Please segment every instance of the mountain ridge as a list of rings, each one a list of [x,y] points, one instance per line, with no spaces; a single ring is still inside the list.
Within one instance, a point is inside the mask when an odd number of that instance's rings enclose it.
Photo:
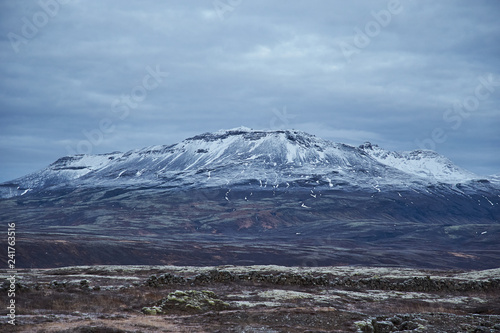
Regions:
[[[5,198],[53,187],[94,185],[111,186],[123,185],[219,187],[235,184],[242,181],[266,183],[275,186],[282,186],[309,178],[313,175],[319,176],[323,185],[333,187],[346,182],[355,188],[374,189],[380,190],[381,185],[400,188],[415,184],[462,183],[481,178],[455,165],[448,159],[432,151],[418,150],[407,152],[392,152],[367,142],[357,147],[325,140],[304,132],[293,130],[255,130],[243,127],[204,133],[186,139],[176,144],[152,146],[121,153],[117,152],[94,155],[76,155],[62,157],[40,171],[0,184],[0,196]]]
[[[177,265],[278,264],[295,266],[352,264],[450,268],[497,268],[500,262],[498,240],[500,233],[500,184],[494,180],[482,179],[456,166],[443,156],[430,151],[390,152],[370,143],[354,146],[328,141],[300,131],[262,131],[239,128],[195,136],[173,145],[153,146],[122,153],[62,157],[44,169],[12,182],[0,184],[0,220],[18,225],[24,232],[19,238],[19,265],[46,267],[92,264],[173,264]]]

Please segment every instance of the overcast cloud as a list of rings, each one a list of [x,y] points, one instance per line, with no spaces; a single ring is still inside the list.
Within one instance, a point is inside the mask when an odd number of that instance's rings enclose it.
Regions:
[[[17,0],[0,2],[0,181],[6,181],[43,168],[58,158],[73,153],[100,153],[129,150],[157,144],[171,144],[199,133],[242,126],[258,129],[295,128],[327,139],[358,145],[368,140],[392,151],[431,148],[448,157],[458,165],[482,175],[500,174],[500,1],[337,1],[327,0],[299,1],[228,0],[168,1]]]

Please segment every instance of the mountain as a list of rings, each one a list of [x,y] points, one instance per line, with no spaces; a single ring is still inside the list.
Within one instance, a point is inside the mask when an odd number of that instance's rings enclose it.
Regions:
[[[15,223],[19,230],[17,257],[18,267],[46,267],[97,264],[172,264],[176,265],[273,264],[307,266],[348,264],[353,265],[385,265],[442,268],[491,268],[500,266],[500,184],[497,178],[482,178],[460,168],[444,157],[432,151],[391,152],[370,143],[354,146],[331,142],[300,131],[288,130],[265,131],[237,128],[198,135],[174,145],[148,147],[123,153],[117,152],[99,155],[75,155],[61,158],[42,170],[0,185],[0,219],[6,223]]]
[[[420,150],[399,153],[388,151],[369,143],[356,147],[324,140],[300,131],[259,131],[246,128],[236,129],[202,134],[169,146],[155,146],[123,153],[114,153],[99,155],[79,155],[63,157],[42,170],[10,182],[0,184],[0,195],[5,198],[41,190],[85,186],[160,186],[174,188],[192,188],[218,187],[256,183],[274,187],[289,187],[307,183],[317,186],[370,190],[390,190],[444,183],[450,184],[463,183],[479,179],[479,177],[456,166],[446,158],[434,152]]]

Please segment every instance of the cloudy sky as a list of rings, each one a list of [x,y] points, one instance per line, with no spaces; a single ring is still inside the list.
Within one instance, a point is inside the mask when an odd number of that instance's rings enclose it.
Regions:
[[[257,129],[295,128],[327,139],[358,145],[368,140],[390,150],[432,149],[448,157],[457,164],[481,175],[500,174],[500,1],[438,1],[415,0],[351,1],[313,0],[305,1],[223,0],[171,1],[17,0],[0,2],[0,181],[6,181],[40,169],[62,156],[78,153],[100,153],[129,150],[157,144],[171,144],[200,133],[241,126]]]

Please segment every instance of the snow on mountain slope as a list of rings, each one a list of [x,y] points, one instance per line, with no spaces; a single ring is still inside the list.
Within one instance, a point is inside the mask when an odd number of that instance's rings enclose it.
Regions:
[[[395,168],[404,172],[418,176],[425,177],[448,183],[463,182],[477,178],[477,175],[456,166],[448,159],[433,151],[425,150],[420,150],[400,152],[387,151],[381,148],[377,145],[373,145],[368,142],[359,147],[381,163]]]
[[[79,155],[64,157],[40,171],[0,185],[0,196],[7,197],[23,194],[32,189],[36,190],[53,187],[70,186],[130,186],[135,185],[173,187],[206,187],[256,183],[264,187],[290,186],[296,184],[310,184],[335,188],[368,189],[380,191],[389,186],[406,187],[417,184],[464,182],[478,177],[453,165],[449,160],[438,154],[430,151],[419,151],[398,153],[386,151],[375,145],[367,144],[358,147],[327,141],[303,132],[290,130],[264,131],[241,128],[201,134],[171,146],[154,146],[122,153],[114,153],[99,155]]]
[[[500,174],[495,174],[497,175],[492,175],[487,178],[489,179],[493,182],[499,184],[500,184]]]
[[[39,171],[6,183],[0,184],[0,197],[10,197],[18,195],[23,195],[34,189],[40,189],[52,186],[63,186],[72,182],[91,172],[102,169],[111,162],[113,158],[122,153],[110,153],[112,154],[90,155],[79,155],[62,157],[50,165],[46,168]]]

